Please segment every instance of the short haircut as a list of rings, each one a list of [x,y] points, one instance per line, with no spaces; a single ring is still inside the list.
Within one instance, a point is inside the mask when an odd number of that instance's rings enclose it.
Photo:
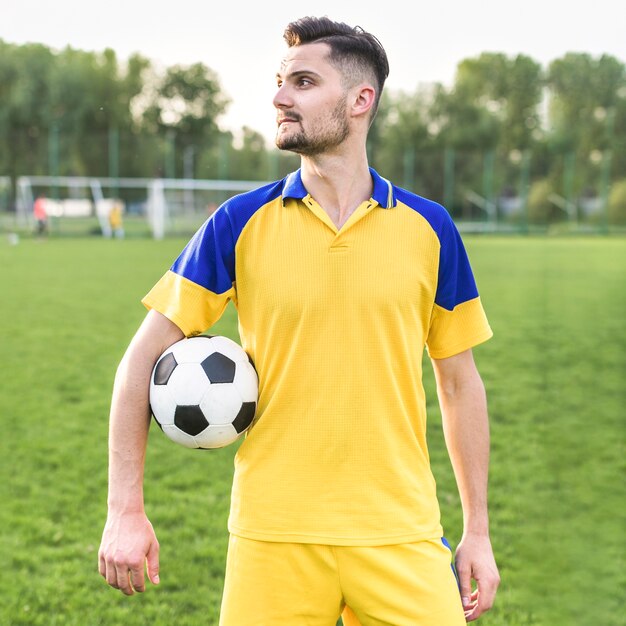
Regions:
[[[374,79],[376,92],[375,100],[371,115],[372,120],[376,113],[385,81],[389,73],[389,66],[386,53],[382,45],[375,36],[367,32],[358,26],[352,27],[344,23],[332,21],[327,17],[312,17],[308,16],[289,23],[284,33],[284,38],[289,47],[313,43],[325,43],[329,45],[330,49],[329,59],[340,71],[346,80],[357,79],[367,75]]]

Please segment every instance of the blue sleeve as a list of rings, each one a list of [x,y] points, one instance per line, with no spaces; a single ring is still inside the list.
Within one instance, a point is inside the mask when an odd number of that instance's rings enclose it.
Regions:
[[[446,213],[438,226],[437,231],[441,246],[439,263],[438,284],[434,303],[451,312],[458,305],[478,297],[478,292],[467,254],[459,233],[450,216]]]
[[[171,267],[171,271],[195,283],[216,294],[224,293],[230,289],[235,281],[235,239],[226,207],[222,205],[215,212],[194,235]]]

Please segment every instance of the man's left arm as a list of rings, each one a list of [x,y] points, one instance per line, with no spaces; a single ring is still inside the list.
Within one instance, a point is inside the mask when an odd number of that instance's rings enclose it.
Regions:
[[[489,455],[489,427],[485,389],[475,364],[471,349],[451,357],[442,359],[432,359],[442,417],[444,434],[460,495],[463,511],[464,527],[463,536],[456,550],[455,563],[459,579],[464,612],[467,621],[475,620],[492,606],[500,579],[489,537],[487,494]],[[476,581],[476,590],[472,592],[471,579]]]

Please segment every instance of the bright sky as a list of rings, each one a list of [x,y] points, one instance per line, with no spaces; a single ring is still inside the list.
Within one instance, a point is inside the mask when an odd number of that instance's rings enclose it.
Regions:
[[[606,52],[626,62],[626,4],[621,0],[595,0],[591,3],[556,0],[527,0],[520,2],[501,0],[437,0],[429,2],[410,0],[387,0],[377,3],[351,0],[290,0],[285,3],[243,0],[236,2],[141,0],[111,0],[96,2],[81,0],[2,0],[0,12],[0,38],[12,43],[39,42],[60,50],[67,45],[80,49],[100,51],[107,47],[113,48],[122,60],[136,51],[163,65],[204,63],[217,72],[223,89],[233,101],[220,125],[235,131],[246,124],[271,139],[275,129],[272,99],[275,88],[275,75],[285,50],[282,34],[288,22],[306,15],[327,15],[333,19],[360,26],[376,35],[387,51],[391,69],[387,88],[412,91],[423,82],[451,83],[458,62],[486,51],[515,55],[524,53],[544,65],[570,51],[587,52],[596,57]]]

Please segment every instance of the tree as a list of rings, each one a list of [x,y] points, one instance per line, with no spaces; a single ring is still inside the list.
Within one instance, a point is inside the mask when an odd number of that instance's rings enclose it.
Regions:
[[[251,180],[268,180],[270,176],[269,168],[268,153],[266,149],[264,137],[258,132],[246,126],[242,127],[241,147],[234,151],[231,160],[231,170],[233,178],[243,178]]]
[[[433,91],[425,88],[418,88],[414,93],[399,92],[383,96],[375,125],[375,141],[370,141],[370,153],[375,167],[380,167],[385,176],[392,178],[408,188],[419,189],[423,195],[439,195],[441,187],[441,170],[432,159],[433,139],[430,127]]]
[[[548,67],[547,82],[550,93],[549,122],[549,141],[554,154],[567,155],[576,162],[576,193],[580,193],[585,187],[598,189],[600,176],[598,169],[603,165],[603,160],[609,150],[614,151],[613,160],[625,165],[625,144],[623,138],[616,130],[624,129],[626,122],[626,66],[612,56],[604,55],[596,59],[585,53],[568,53],[563,58],[553,61]]]
[[[511,59],[500,53],[483,53],[479,57],[463,60],[458,66],[454,87],[449,93],[442,89],[438,93],[436,109],[439,114],[442,136],[446,145],[459,149],[494,149],[497,145],[505,154],[514,149],[523,150],[533,144],[533,130],[539,126],[538,107],[542,94],[542,77],[541,66],[529,57],[520,54]]]
[[[218,78],[214,71],[200,62],[188,67],[178,65],[168,68],[163,78],[157,78],[156,84],[148,98],[148,103],[142,112],[143,128],[150,132],[155,132],[167,142],[166,153],[169,149],[172,166],[169,175],[182,172],[182,163],[186,149],[192,147],[197,151],[205,150],[219,138],[218,118],[224,111],[229,101],[222,93]]]
[[[50,128],[59,133],[61,174],[94,175],[105,176],[109,174],[109,161],[106,157],[111,149],[117,151],[117,146],[112,145],[110,131],[132,133],[135,125],[131,112],[130,104],[142,88],[141,75],[149,65],[148,61],[138,55],[131,57],[125,69],[121,67],[113,50],[107,49],[102,53],[85,52],[68,47],[57,55],[50,77]]]
[[[47,150],[47,131],[50,115],[49,104],[50,98],[48,78],[54,63],[54,57],[47,47],[37,44],[29,44],[21,46],[6,43],[0,40],[0,146],[0,171],[14,178],[20,173],[27,171],[31,173],[45,173]]]

